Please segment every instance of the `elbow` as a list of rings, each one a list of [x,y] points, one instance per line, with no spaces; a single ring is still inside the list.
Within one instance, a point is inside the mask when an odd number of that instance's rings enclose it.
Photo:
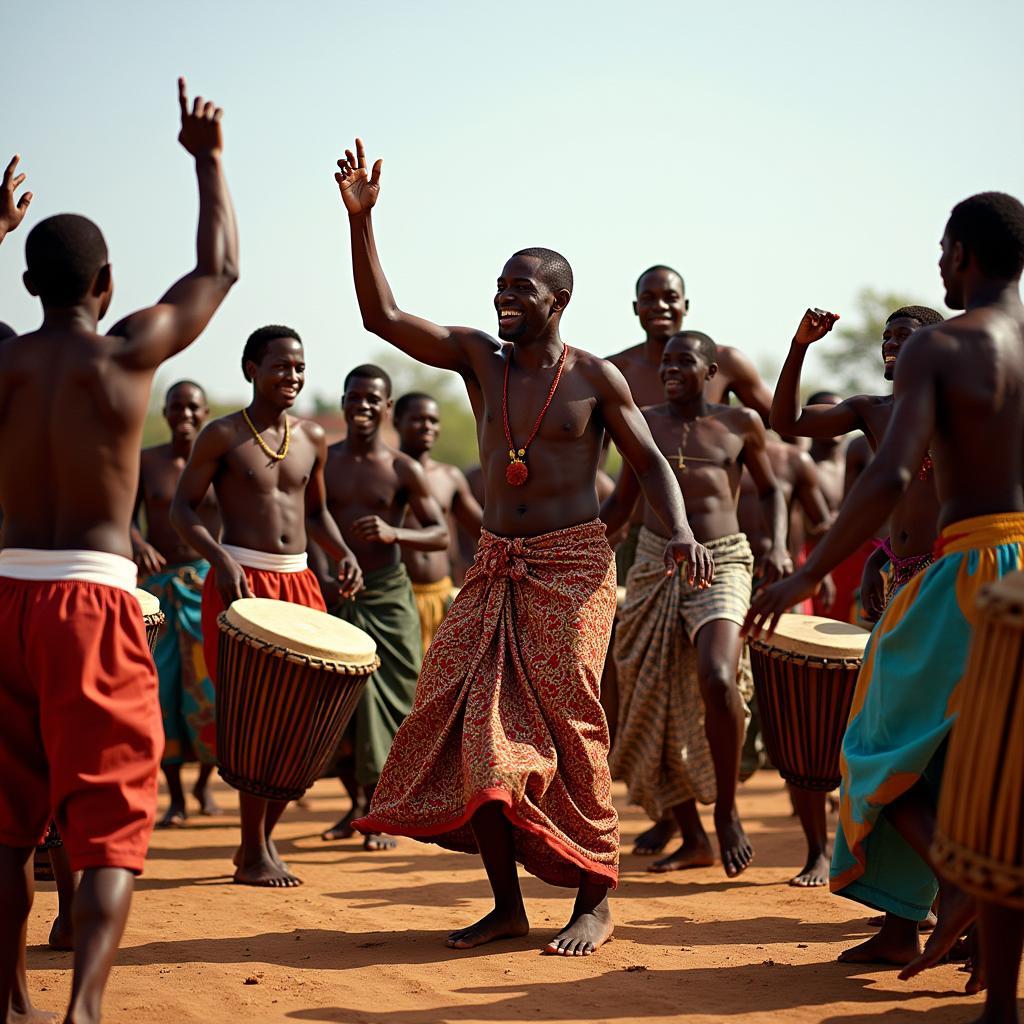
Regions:
[[[225,292],[229,291],[234,285],[238,283],[240,276],[240,272],[237,259],[228,259],[222,269],[220,276]]]
[[[779,434],[792,434],[797,425],[797,418],[778,408],[773,404],[769,414],[769,426]]]
[[[378,336],[386,339],[391,333],[390,328],[397,318],[397,309],[386,309],[382,307],[374,310],[362,310],[362,321],[364,329]]]

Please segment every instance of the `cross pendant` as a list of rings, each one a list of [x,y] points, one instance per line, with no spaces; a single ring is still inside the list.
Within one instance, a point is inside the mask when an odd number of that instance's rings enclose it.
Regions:
[[[683,453],[681,448],[677,448],[677,468],[680,470],[685,470],[685,457]]]

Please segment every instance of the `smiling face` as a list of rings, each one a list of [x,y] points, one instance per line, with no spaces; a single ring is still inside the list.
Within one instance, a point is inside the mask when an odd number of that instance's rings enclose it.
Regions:
[[[532,340],[540,335],[548,325],[552,317],[558,315],[569,301],[569,292],[564,289],[555,293],[538,272],[540,262],[536,257],[515,256],[506,263],[497,281],[494,303],[498,318],[498,335],[501,340],[514,342]]]
[[[708,363],[697,340],[684,336],[670,339],[663,350],[659,371],[666,400],[672,402],[683,402],[694,398],[702,393],[708,379],[714,376],[717,371],[717,363]]]
[[[395,422],[403,450],[419,453],[432,450],[440,431],[440,417],[437,403],[429,399],[416,399],[409,402]]]
[[[175,440],[192,443],[210,414],[205,396],[200,388],[190,383],[183,383],[174,387],[168,394],[166,398],[163,414]]]
[[[893,381],[897,356],[908,338],[921,326],[920,322],[910,317],[899,317],[888,322],[885,326],[882,337],[882,354],[884,366],[884,378],[889,381]]]
[[[639,281],[637,297],[633,304],[634,310],[647,337],[664,340],[679,332],[689,305],[684,293],[683,281],[676,273],[665,268],[657,268],[644,275]]]
[[[258,364],[252,361],[247,362],[246,368],[252,380],[256,392],[275,407],[281,409],[291,408],[304,386],[305,366],[303,344],[292,337],[279,337],[268,342],[263,356]]]
[[[342,401],[342,408],[350,436],[357,436],[363,439],[370,439],[376,434],[385,418],[390,417],[392,405],[386,382],[379,378],[355,376],[349,379]]]

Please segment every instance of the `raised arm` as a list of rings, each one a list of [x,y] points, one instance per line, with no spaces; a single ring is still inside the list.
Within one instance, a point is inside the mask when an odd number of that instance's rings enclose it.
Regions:
[[[0,244],[8,233],[19,226],[27,212],[33,197],[33,192],[25,192],[19,199],[15,200],[15,193],[27,179],[25,173],[15,174],[21,157],[16,153],[5,168],[0,186]]]
[[[382,160],[378,159],[373,165],[371,176],[367,177],[365,152],[362,139],[355,141],[356,153],[346,149],[344,159],[338,160],[338,171],[335,175],[345,207],[349,214],[354,282],[364,327],[420,362],[465,374],[471,372],[471,349],[474,345],[495,349],[499,343],[480,332],[467,328],[441,326],[407,313],[399,308],[381,266],[376,247],[370,211],[379,197]]]
[[[207,325],[238,277],[238,241],[235,215],[222,168],[222,109],[197,96],[190,112],[184,79],[179,79],[179,102],[181,117],[180,143],[194,157],[199,193],[199,219],[197,235],[195,268],[169,288],[156,305],[125,317],[108,334],[126,340],[119,356],[123,363],[136,369],[151,369],[190,345]]]
[[[818,405],[801,407],[799,395],[802,366],[809,346],[826,335],[838,319],[838,315],[815,309],[808,309],[801,320],[793,339],[776,387],[771,409],[770,425],[782,435],[829,439],[856,429],[863,429],[863,424],[858,408],[858,398],[848,399],[836,406]]]
[[[901,352],[896,371],[893,412],[889,427],[874,458],[864,471],[841,507],[835,522],[816,547],[804,566],[790,578],[760,592],[754,597],[744,630],[754,634],[773,631],[782,612],[813,594],[824,575],[851,554],[885,522],[919,468],[934,432],[936,419],[934,355],[928,350],[942,334],[935,328],[924,328],[912,337]]]
[[[664,526],[670,539],[665,551],[665,568],[668,575],[675,574],[680,563],[687,562],[689,585],[705,589],[713,578],[713,559],[709,552],[695,540],[686,516],[684,501],[679,485],[666,460],[656,446],[645,418],[633,401],[628,385],[620,372],[612,365],[603,360],[598,363],[600,377],[597,391],[598,409],[606,429],[635,475],[645,498]]]
[[[791,573],[794,568],[787,547],[789,520],[787,505],[781,489],[778,485],[767,451],[766,443],[767,437],[764,425],[754,410],[747,410],[745,414],[749,419],[741,457],[757,489],[761,510],[771,541],[771,547],[760,560],[758,575],[767,582],[771,582]]]
[[[412,459],[400,458],[395,461],[395,470],[400,482],[408,497],[408,508],[420,524],[418,528],[395,526],[375,515],[364,516],[356,520],[351,527],[353,534],[362,541],[386,544],[397,544],[403,548],[421,551],[441,551],[449,549],[450,537],[442,510],[430,491],[426,475],[421,466]]]

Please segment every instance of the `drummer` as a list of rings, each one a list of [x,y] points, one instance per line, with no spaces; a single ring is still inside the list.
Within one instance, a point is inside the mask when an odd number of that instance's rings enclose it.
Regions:
[[[98,1020],[107,979],[126,923],[136,875],[142,872],[155,817],[159,758],[162,742],[156,678],[137,599],[129,529],[137,485],[139,443],[154,375],[162,363],[191,344],[207,325],[238,277],[238,248],[234,214],[222,168],[221,109],[197,97],[190,110],[184,81],[179,79],[180,143],[192,159],[200,196],[194,267],[167,290],[157,305],[132,313],[101,335],[98,325],[112,303],[113,277],[105,239],[94,222],[73,213],[40,220],[27,237],[25,285],[42,302],[42,326],[0,346],[0,432],[5,446],[0,468],[5,547],[0,556],[0,767],[0,1013],[18,1021],[50,1019],[30,1006],[24,986],[25,929],[33,898],[29,862],[53,813],[73,870],[83,872],[74,901],[74,975],[66,1020]],[[5,172],[0,193],[0,240],[20,222],[28,205],[23,195],[16,204],[16,159]]]
[[[432,493],[444,514],[450,533],[449,549],[442,551],[425,551],[403,546],[402,557],[410,576],[420,618],[424,653],[428,647],[450,603],[453,585],[452,553],[456,528],[462,528],[476,543],[482,522],[482,509],[471,491],[466,477],[458,467],[437,461],[430,455],[441,429],[440,409],[435,399],[426,393],[414,392],[399,397],[394,407],[394,422],[399,435],[401,451],[418,462],[423,469]],[[412,512],[406,514],[406,525],[418,525]]]
[[[258,597],[293,602],[324,611],[324,604],[315,575],[307,568],[307,529],[338,567],[339,591],[349,595],[361,587],[361,570],[326,507],[324,472],[327,451],[324,431],[319,425],[287,415],[305,384],[305,354],[299,334],[289,326],[270,325],[252,332],[245,344],[241,361],[243,375],[252,385],[252,400],[246,408],[209,423],[196,440],[172,502],[171,521],[186,544],[211,564],[202,595],[202,628],[206,665],[215,682],[219,636],[217,616],[236,599]],[[272,801],[240,791],[241,846],[236,857],[235,882],[262,887],[290,887],[301,883],[281,860],[270,836],[287,802]],[[218,539],[202,513],[212,485],[221,511],[223,538]]]
[[[342,404],[347,430],[347,438],[329,448],[325,476],[328,507],[364,572],[364,589],[347,595],[319,556],[314,559],[332,613],[362,629],[376,641],[381,665],[369,678],[347,736],[351,749],[338,764],[340,778],[353,803],[349,813],[323,835],[326,840],[351,837],[351,821],[366,814],[397,729],[411,709],[423,653],[420,623],[409,574],[402,557],[405,552],[447,552],[450,535],[441,509],[432,495],[425,471],[416,460],[385,444],[379,432],[392,415],[391,381],[385,370],[367,363],[352,370],[345,379]],[[372,851],[395,848],[395,839],[377,834],[366,834],[363,848]],[[415,526],[402,525],[408,512],[415,518]]]
[[[192,791],[203,815],[222,814],[207,784],[216,762],[215,747],[214,688],[205,667],[200,617],[202,585],[210,565],[177,534],[170,522],[170,504],[196,437],[210,413],[203,387],[192,381],[180,381],[167,389],[162,413],[171,431],[171,441],[142,451],[139,488],[132,525],[133,557],[143,575],[142,587],[158,597],[167,623],[153,654],[158,673],[165,742],[161,763],[170,796],[170,805],[156,827],[181,826],[188,816],[181,780],[181,765],[187,761],[199,761],[199,777]],[[197,512],[212,536],[220,536],[220,520],[216,499],[211,488]],[[139,520],[144,510],[146,533],[143,537]]]
[[[614,648],[620,694],[619,727],[610,760],[613,773],[627,779],[630,796],[656,820],[670,810],[678,823],[684,841],[677,850],[655,863],[651,870],[663,872],[713,864],[713,853],[695,804],[715,802],[715,823],[723,866],[728,877],[738,876],[752,861],[753,849],[739,819],[735,799],[746,708],[737,685],[740,630],[750,599],[754,558],[737,521],[740,475],[745,466],[758,487],[763,513],[770,524],[771,544],[757,567],[762,578],[775,579],[793,569],[786,547],[787,506],[766,452],[766,431],[758,415],[750,409],[709,403],[704,386],[717,372],[715,343],[702,332],[684,331],[667,340],[660,360],[665,402],[642,410],[656,443],[677,475],[696,537],[713,554],[715,577],[710,589],[692,589],[679,573],[666,578],[662,557],[665,541],[658,518],[646,507],[635,561],[627,579],[627,598],[619,617]],[[611,534],[629,518],[640,492],[635,474],[624,466],[615,491],[601,511]]]
[[[866,651],[843,747],[841,825],[832,862],[832,891],[887,913],[879,934],[843,956],[849,961],[906,964],[918,958],[918,924],[927,914],[939,889],[938,923],[921,958],[903,973],[906,977],[935,962],[961,936],[973,917],[973,904],[951,883],[935,880],[930,852],[946,739],[950,731],[974,621],[975,600],[982,585],[1024,565],[1024,502],[1019,481],[1024,433],[1024,311],[1019,295],[1019,281],[1024,264],[1024,205],[1006,194],[983,192],[956,205],[943,233],[939,266],[949,307],[968,311],[947,322],[920,328],[906,340],[897,363],[890,422],[876,453],[842,507],[836,523],[795,576],[756,594],[745,627],[754,633],[770,628],[780,613],[814,592],[822,575],[855,550],[889,516],[928,458],[934,459],[939,512],[938,561],[912,578],[887,606]],[[809,315],[800,326],[805,338],[822,331],[821,320]]]

